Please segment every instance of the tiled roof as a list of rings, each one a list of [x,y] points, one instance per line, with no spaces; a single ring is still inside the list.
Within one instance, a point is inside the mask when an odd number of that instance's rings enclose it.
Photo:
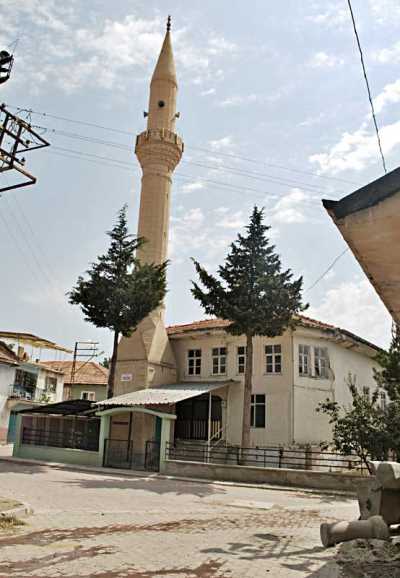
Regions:
[[[77,362],[74,380],[74,384],[91,385],[107,385],[108,377],[108,370],[96,362],[90,361],[88,362]],[[71,374],[73,361],[47,361],[41,363],[52,369],[56,369],[63,372],[65,376],[64,384],[67,385],[71,383]]]
[[[167,327],[167,332],[170,336],[182,334],[195,331],[203,331],[215,329],[224,329],[232,323],[227,320],[216,318],[212,318],[193,322],[188,324],[174,325]],[[378,346],[360,337],[349,331],[308,317],[303,315],[298,315],[299,325],[305,327],[317,329],[333,333],[334,332],[339,333],[367,346],[377,351],[381,350]]]
[[[18,365],[19,361],[18,358],[11,348],[6,345],[7,344],[2,341],[0,341],[0,363],[10,365]]]

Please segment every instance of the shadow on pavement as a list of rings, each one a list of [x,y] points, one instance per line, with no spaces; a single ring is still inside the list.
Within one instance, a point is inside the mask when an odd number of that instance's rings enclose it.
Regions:
[[[178,495],[192,495],[200,498],[212,495],[221,494],[225,494],[227,490],[222,486],[216,486],[212,484],[170,480],[154,478],[138,478],[134,479],[126,477],[126,478],[115,475],[107,474],[107,478],[101,476],[96,474],[89,474],[96,477],[95,479],[82,476],[80,479],[72,480],[65,482],[59,482],[69,486],[77,486],[83,489],[108,489],[113,490],[117,489],[126,490],[142,490],[148,492],[152,492],[161,495],[171,493]]]

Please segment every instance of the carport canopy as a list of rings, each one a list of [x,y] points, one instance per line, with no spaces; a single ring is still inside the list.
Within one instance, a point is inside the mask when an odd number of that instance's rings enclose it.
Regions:
[[[134,407],[147,406],[172,405],[184,400],[204,394],[237,383],[232,380],[227,381],[194,383],[183,383],[153,387],[131,392],[108,399],[97,402],[96,403],[100,410],[105,410],[109,408],[122,407]]]

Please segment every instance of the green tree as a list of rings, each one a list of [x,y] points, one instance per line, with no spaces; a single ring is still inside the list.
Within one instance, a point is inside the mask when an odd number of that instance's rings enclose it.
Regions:
[[[396,401],[400,402],[400,327],[395,324],[392,334],[392,338],[390,347],[388,351],[382,351],[376,356],[376,360],[379,364],[381,369],[374,369],[374,377],[379,387],[385,390],[392,402]]]
[[[111,368],[110,367],[110,358],[108,357],[104,357],[102,361],[100,361],[100,365],[107,369]]]
[[[75,286],[68,295],[70,303],[80,306],[86,320],[98,327],[111,329],[114,335],[107,391],[107,398],[113,397],[115,369],[116,365],[119,339],[121,335],[128,337],[145,317],[162,303],[166,292],[166,262],[160,265],[152,264],[141,264],[137,257],[137,249],[146,241],[142,238],[134,237],[128,233],[126,209],[125,205],[119,212],[117,222],[113,229],[107,233],[112,240],[106,253],[98,257],[87,272],[88,278],[79,277]]]
[[[218,268],[219,279],[205,270],[198,262],[194,260],[195,268],[202,286],[192,282],[192,294],[200,302],[206,313],[231,321],[226,330],[233,335],[246,335],[246,359],[242,429],[242,447],[249,447],[250,441],[251,400],[253,365],[253,338],[258,335],[274,337],[282,334],[288,326],[293,325],[295,314],[305,309],[301,302],[302,277],[294,281],[291,270],[283,271],[280,258],[276,253],[267,236],[267,231],[271,228],[263,224],[263,209],[254,208],[245,235],[239,234],[237,240],[232,243],[224,264]]]
[[[320,446],[325,449],[332,445],[336,451],[345,456],[353,454],[357,455],[366,466],[369,472],[371,472],[369,460],[382,460],[387,459],[389,449],[391,444],[388,433],[384,410],[379,406],[380,391],[377,387],[370,396],[358,391],[355,377],[349,374],[347,382],[352,398],[351,404],[347,406],[341,406],[336,402],[328,399],[318,405],[316,411],[324,413],[329,416],[329,422],[332,426],[332,443],[325,442]]]

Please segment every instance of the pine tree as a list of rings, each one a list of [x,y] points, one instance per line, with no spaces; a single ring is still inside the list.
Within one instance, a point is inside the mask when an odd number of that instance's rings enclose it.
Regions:
[[[242,434],[242,448],[250,447],[251,398],[253,369],[253,338],[258,335],[272,337],[281,335],[287,327],[293,324],[295,315],[306,308],[301,302],[302,277],[294,280],[290,269],[283,271],[280,258],[275,252],[275,246],[271,245],[266,233],[271,228],[263,224],[264,213],[255,206],[245,235],[239,234],[237,240],[232,243],[224,264],[218,268],[219,279],[206,271],[198,262],[194,260],[195,268],[204,289],[194,282],[192,284],[192,294],[202,305],[206,313],[231,321],[226,330],[233,335],[246,335],[246,360],[243,407]]]
[[[114,332],[113,348],[110,364],[107,392],[107,398],[113,397],[115,372],[119,338],[121,334],[128,337],[145,317],[162,303],[166,292],[166,262],[160,265],[150,264],[141,264],[136,256],[137,249],[146,241],[142,238],[134,237],[128,233],[126,209],[125,205],[118,214],[118,221],[112,230],[107,232],[111,240],[109,248],[105,254],[98,257],[87,272],[88,278],[79,277],[75,286],[69,294],[69,302],[80,306],[86,320],[92,323],[97,327],[108,328]]]

